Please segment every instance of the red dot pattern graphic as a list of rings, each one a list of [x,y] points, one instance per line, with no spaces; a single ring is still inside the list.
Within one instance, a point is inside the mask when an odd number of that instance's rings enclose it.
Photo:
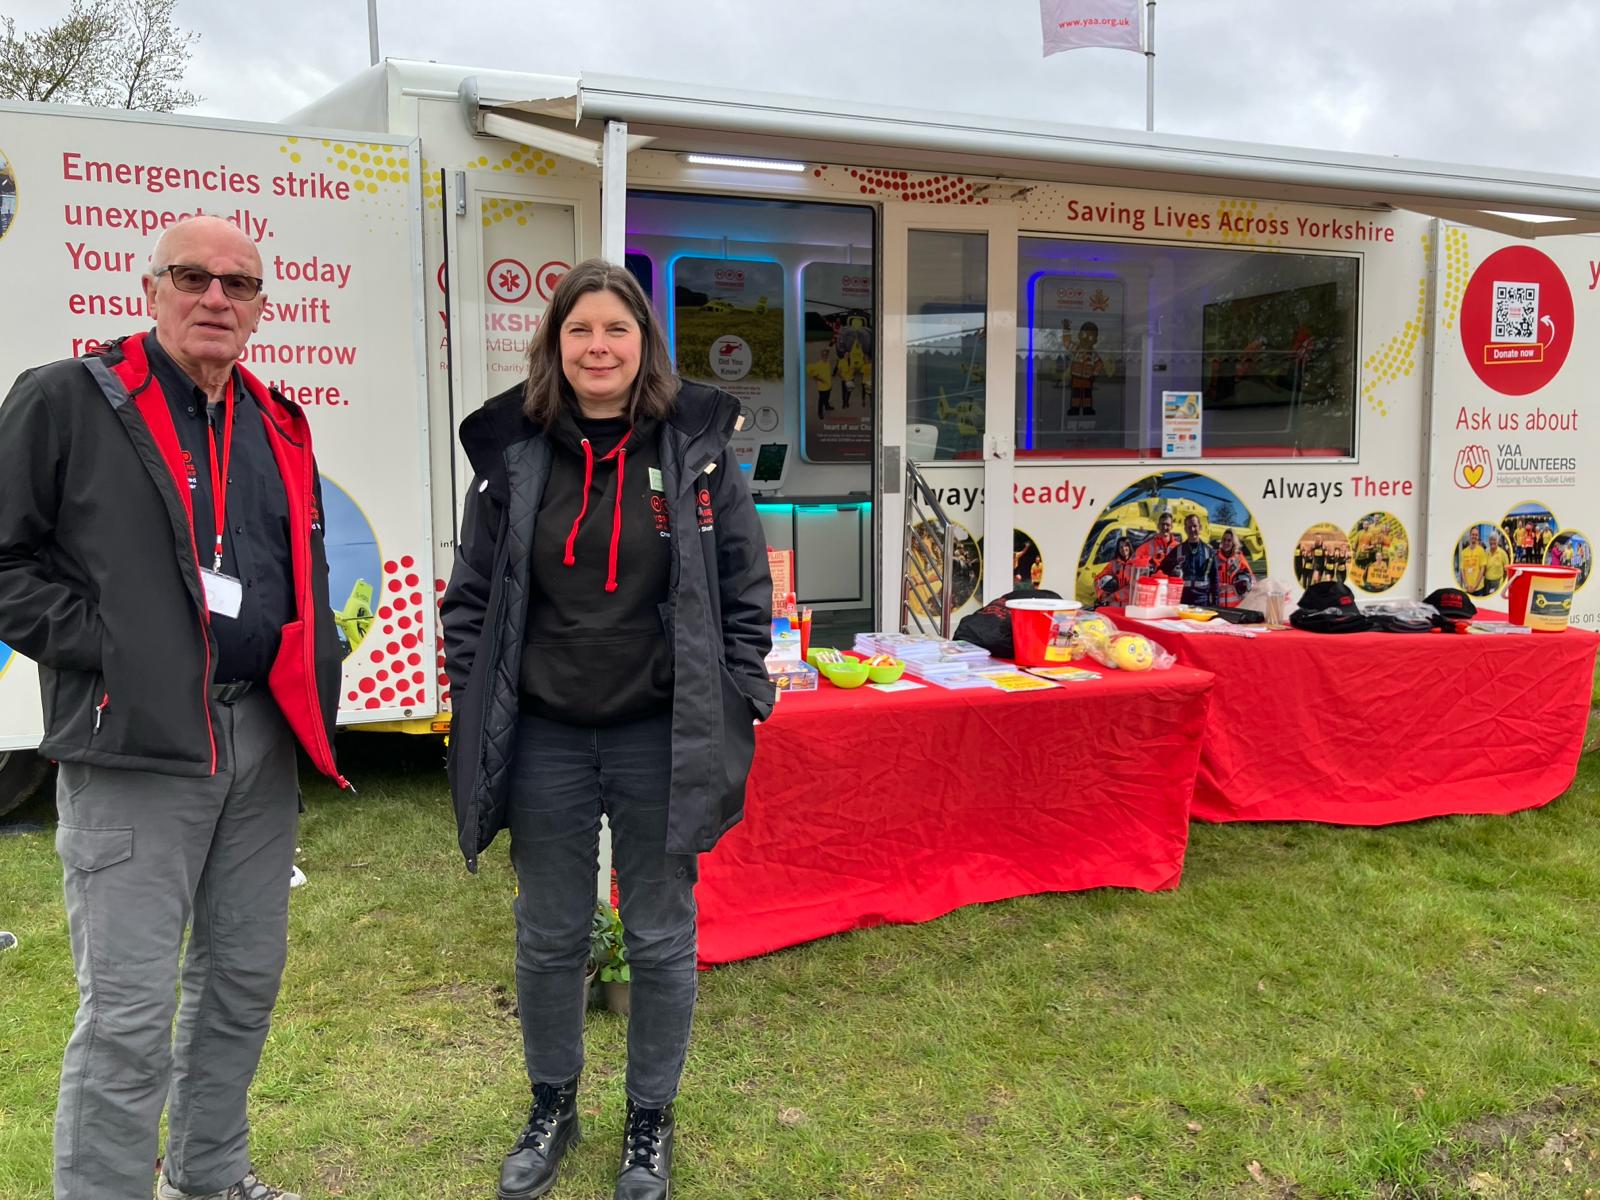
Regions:
[[[435,579],[436,633],[436,681],[439,691],[441,708],[449,709],[451,693],[449,680],[445,668],[446,659],[443,648],[442,621],[438,614],[446,587],[446,581],[442,579]]]
[[[849,175],[858,185],[859,192],[864,195],[890,194],[902,200],[935,204],[982,205],[988,203],[987,197],[978,196],[975,186],[959,176],[913,176],[905,171],[853,168],[846,168]],[[819,169],[814,173],[820,178],[823,172]]]
[[[381,590],[387,601],[377,608],[375,626],[357,652],[359,674],[345,698],[369,710],[387,707],[420,708],[429,704],[428,680],[418,648],[422,643],[424,597],[414,555],[406,555],[384,562],[384,582]],[[442,659],[438,685],[441,702],[448,697],[447,682],[442,674]],[[442,596],[444,581],[438,580],[435,589]]]

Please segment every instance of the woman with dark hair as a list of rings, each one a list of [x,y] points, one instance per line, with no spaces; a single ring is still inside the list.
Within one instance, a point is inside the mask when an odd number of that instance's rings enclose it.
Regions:
[[[640,1200],[668,1195],[677,1094],[696,996],[695,860],[741,817],[756,722],[768,716],[775,696],[762,662],[770,649],[771,586],[761,525],[728,443],[740,408],[731,395],[674,377],[658,320],[639,286],[624,268],[590,259],[562,278],[528,354],[528,378],[464,420],[460,437],[474,469],[442,619],[454,714],[449,771],[460,841],[469,869],[502,827],[510,830],[510,858],[516,873],[516,978],[524,1051],[533,1097],[528,1119],[500,1167],[499,1200],[527,1200],[547,1192],[579,1130],[577,1107],[591,922],[595,910],[600,816],[609,817],[631,981],[626,1122],[616,1198]]]
[[[1116,537],[1112,558],[1099,571],[1095,580],[1096,604],[1120,607],[1125,607],[1131,602],[1133,586],[1140,572],[1140,566],[1135,558],[1132,538],[1124,531]]]

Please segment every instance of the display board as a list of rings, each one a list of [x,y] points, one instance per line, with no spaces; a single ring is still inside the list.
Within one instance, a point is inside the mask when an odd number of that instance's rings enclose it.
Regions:
[[[1028,347],[1027,414],[1020,443],[1025,450],[1047,445],[1051,434],[1090,432],[1097,427],[1102,410],[1112,428],[1124,420],[1125,380],[1115,371],[1124,350],[1125,287],[1120,279],[1039,272],[1031,278],[1028,327],[1033,343]]]
[[[874,437],[874,359],[875,348],[873,276],[871,267],[813,261],[800,270],[804,313],[804,374],[806,385],[800,408],[804,433],[800,450],[807,462],[870,462]]]
[[[82,353],[96,342],[150,329],[140,280],[160,232],[185,215],[208,212],[233,222],[261,248],[266,297],[261,323],[244,355],[249,370],[307,410],[322,472],[331,600],[346,649],[341,720],[430,715],[437,705],[431,539],[426,463],[428,428],[422,376],[420,242],[415,142],[362,134],[358,142],[277,127],[1,106],[0,148],[11,199],[0,235],[0,324],[0,374],[7,384],[26,368]],[[0,748],[36,745],[42,731],[36,672],[22,657],[0,651]]]
[[[1497,607],[1509,565],[1536,564],[1567,566],[1579,571],[1569,619],[1582,628],[1600,627],[1600,589],[1591,584],[1600,500],[1592,413],[1586,415],[1600,361],[1600,346],[1584,334],[1593,331],[1600,252],[1592,238],[1560,238],[1524,243],[1479,230],[1444,225],[1435,251],[1438,288],[1433,342],[1427,569],[1430,586],[1460,586],[1486,604]]]
[[[702,381],[725,390],[741,401],[744,424],[730,443],[741,463],[751,463],[760,440],[784,435],[784,273],[779,263],[729,260],[685,256],[675,260],[670,270],[672,335],[677,373],[683,378]]]

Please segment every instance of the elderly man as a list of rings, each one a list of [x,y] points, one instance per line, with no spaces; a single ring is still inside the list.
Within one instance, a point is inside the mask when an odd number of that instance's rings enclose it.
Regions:
[[[0,409],[0,638],[40,664],[46,729],[40,752],[60,762],[57,837],[80,1004],[63,1065],[55,1132],[56,1200],[149,1200],[163,1107],[170,1130],[158,1195],[165,1199],[296,1200],[258,1180],[249,1161],[246,1095],[264,1044],[286,954],[288,891],[297,821],[296,737],[319,768],[337,778],[331,746],[341,656],[328,600],[316,471],[304,415],[237,364],[263,310],[260,254],[250,240],[222,218],[196,217],[171,227],[158,241],[143,287],[156,329],[104,345],[97,353],[24,372]],[[181,1007],[175,998],[181,944],[192,923],[181,979]]]

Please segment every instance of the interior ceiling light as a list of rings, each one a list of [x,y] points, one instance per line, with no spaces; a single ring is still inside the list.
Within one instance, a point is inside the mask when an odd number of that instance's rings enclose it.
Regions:
[[[682,156],[685,162],[695,165],[699,165],[793,172],[803,172],[806,168],[806,164],[802,162],[751,157],[696,153],[687,153]]]

